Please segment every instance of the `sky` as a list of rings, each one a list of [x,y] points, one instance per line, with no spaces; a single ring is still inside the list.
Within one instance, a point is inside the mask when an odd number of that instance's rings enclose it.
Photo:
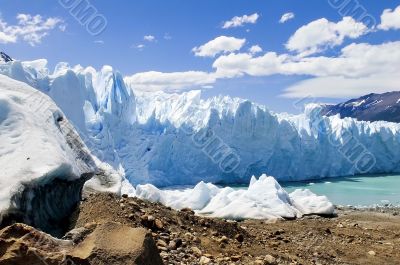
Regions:
[[[0,50],[19,60],[47,59],[49,69],[53,69],[58,62],[67,62],[71,65],[92,66],[99,70],[104,65],[110,65],[125,76],[125,80],[136,91],[161,91],[179,93],[193,89],[200,89],[204,98],[219,95],[227,95],[248,99],[265,105],[273,111],[294,113],[301,110],[299,101],[335,103],[374,92],[378,93],[400,90],[400,0],[377,1],[373,0],[284,0],[276,1],[254,0],[184,0],[137,0],[133,1],[57,0],[28,1],[20,0],[0,0]]]

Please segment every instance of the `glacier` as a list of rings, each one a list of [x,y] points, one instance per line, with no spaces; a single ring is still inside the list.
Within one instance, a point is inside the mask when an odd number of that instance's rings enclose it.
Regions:
[[[0,174],[0,227],[16,222],[24,222],[56,236],[62,236],[69,224],[69,218],[81,200],[82,190],[86,192],[110,192],[121,195],[126,194],[155,202],[159,202],[177,209],[190,207],[202,215],[232,219],[254,218],[259,219],[295,218],[308,214],[334,214],[334,205],[324,196],[318,196],[308,191],[298,190],[291,194],[286,193],[274,178],[262,175],[258,180],[252,176],[248,190],[235,190],[231,188],[221,188],[211,183],[200,182],[194,188],[182,189],[161,190],[151,184],[137,185],[136,190],[124,176],[124,169],[115,170],[112,166],[101,161],[90,152],[64,114],[48,96],[24,83],[0,75],[0,166],[2,170]]]
[[[266,173],[275,177],[279,181],[293,181],[360,174],[387,173],[400,173],[400,124],[384,122],[360,122],[350,118],[341,119],[337,116],[327,117],[321,115],[321,106],[316,104],[308,105],[303,114],[295,115],[272,112],[264,106],[241,99],[221,96],[202,100],[200,91],[190,91],[180,94],[169,94],[161,92],[149,93],[135,91],[135,86],[110,66],[105,66],[98,72],[93,67],[71,66],[60,62],[51,73],[47,66],[47,61],[42,59],[28,62],[15,61],[0,64],[0,73],[33,86],[52,98],[73,124],[85,143],[94,155],[124,174],[131,184],[152,184],[158,187],[178,185],[194,185],[202,181],[220,184],[248,184],[253,175],[259,176]]]

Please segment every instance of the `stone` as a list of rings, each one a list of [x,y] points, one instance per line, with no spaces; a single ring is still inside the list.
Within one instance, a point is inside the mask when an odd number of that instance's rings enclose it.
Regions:
[[[211,261],[211,259],[207,257],[203,256],[200,258],[200,264],[209,264]]]
[[[236,240],[241,243],[244,241],[244,236],[241,234],[237,234],[235,237]]]
[[[164,226],[163,222],[159,219],[155,219],[155,227],[160,230],[161,230],[165,227]]]
[[[148,264],[161,265],[163,263],[155,243],[151,235],[144,228],[133,228],[118,223],[110,222],[99,225],[78,244],[74,244],[72,240],[60,240],[29,226],[22,224],[15,224],[0,230],[0,248],[2,252],[0,259],[0,264],[26,265],[61,264],[114,264],[118,265],[127,264]]]
[[[234,262],[241,260],[242,257],[239,255],[233,255],[235,256],[231,256],[231,260]]]
[[[199,257],[202,256],[202,252],[198,247],[194,246],[195,247],[191,247],[191,249],[194,255],[199,256]]]
[[[375,256],[376,254],[376,252],[374,251],[370,251],[367,253],[371,256]]]
[[[222,243],[227,244],[229,241],[227,237],[225,236],[221,237],[218,241],[220,243]]]
[[[157,246],[165,247],[169,246],[168,245],[164,240],[160,239],[158,240],[157,241]]]
[[[271,255],[266,255],[264,258],[265,264],[272,265],[277,264],[275,257],[274,257]]]

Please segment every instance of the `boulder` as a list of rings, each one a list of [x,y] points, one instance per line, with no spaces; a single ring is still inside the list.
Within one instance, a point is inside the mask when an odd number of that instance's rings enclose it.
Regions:
[[[109,223],[100,224],[79,243],[75,245],[72,240],[60,240],[27,225],[23,224],[16,224],[7,227],[0,231],[0,265],[12,264],[15,265],[44,265],[68,264],[81,265],[91,265],[89,264],[103,265],[116,264],[114,265],[133,264],[150,264],[154,265],[163,264],[155,243],[151,235],[147,230],[140,228],[132,228],[118,223],[108,222]]]

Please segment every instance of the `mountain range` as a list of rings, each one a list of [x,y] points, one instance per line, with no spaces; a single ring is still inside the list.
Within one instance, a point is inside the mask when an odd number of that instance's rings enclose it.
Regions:
[[[400,91],[394,91],[381,94],[369,94],[356,99],[352,99],[346,102],[335,105],[324,105],[322,110],[322,114],[327,116],[331,116],[339,114],[341,118],[349,117],[354,118],[361,121],[377,121],[400,122]]]

